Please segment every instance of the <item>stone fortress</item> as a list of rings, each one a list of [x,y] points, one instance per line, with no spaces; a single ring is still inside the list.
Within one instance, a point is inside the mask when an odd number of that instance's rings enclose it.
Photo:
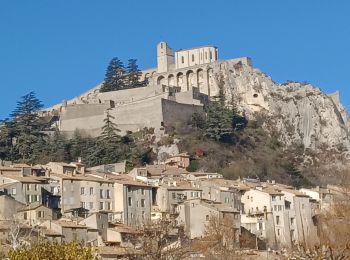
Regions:
[[[302,83],[290,81],[280,84],[276,83],[267,75],[260,70],[253,67],[250,58],[246,57],[219,61],[217,48],[213,46],[205,46],[189,49],[174,51],[164,42],[160,42],[157,46],[157,67],[142,71],[141,80],[148,79],[149,84],[145,87],[100,93],[101,84],[73,99],[61,103],[43,111],[43,115],[48,117],[52,125],[57,125],[60,131],[70,135],[77,129],[83,131],[92,136],[99,136],[107,111],[113,116],[115,122],[122,133],[129,131],[135,132],[146,127],[155,129],[155,133],[159,136],[166,133],[167,127],[175,125],[179,122],[188,122],[194,112],[201,112],[206,103],[217,96],[219,92],[218,83],[223,84],[224,95],[228,101],[234,101],[235,105],[248,119],[261,121],[263,127],[269,131],[277,131],[279,135],[279,141],[288,146],[302,146],[306,148],[316,149],[325,145],[329,147],[344,147],[350,150],[350,121],[346,111],[340,102],[338,92],[330,95],[325,94],[318,88],[308,83]]]
[[[218,60],[218,49],[213,46],[205,46],[189,49],[183,49],[174,52],[165,42],[160,42],[157,46],[157,68],[143,70],[141,80],[147,79],[149,84],[145,87],[100,93],[101,84],[71,100],[63,102],[43,111],[43,115],[49,117],[52,124],[56,124],[59,130],[69,135],[73,134],[77,129],[93,136],[99,136],[107,111],[115,118],[114,121],[123,134],[127,131],[137,131],[145,127],[154,128],[157,134],[162,134],[167,126],[173,125],[179,122],[187,122],[194,112],[203,112],[203,106],[210,98],[218,94],[217,80],[215,76],[221,70],[229,68],[235,71],[235,66],[240,63],[251,67],[250,58],[241,58],[222,61]]]

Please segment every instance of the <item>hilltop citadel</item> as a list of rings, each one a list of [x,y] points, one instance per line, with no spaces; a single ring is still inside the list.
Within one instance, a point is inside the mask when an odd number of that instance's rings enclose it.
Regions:
[[[60,131],[71,135],[77,129],[85,131],[88,135],[99,136],[107,110],[115,118],[115,122],[122,132],[139,130],[145,127],[153,127],[156,134],[162,134],[167,126],[188,121],[194,112],[201,112],[205,103],[212,97],[217,96],[219,91],[216,76],[220,71],[229,70],[232,74],[239,73],[242,66],[251,66],[250,58],[241,58],[222,61],[218,60],[218,49],[213,46],[204,46],[196,48],[174,51],[164,42],[160,42],[157,46],[157,68],[143,70],[141,80],[148,79],[148,86],[139,88],[100,93],[101,84],[73,99],[54,106],[43,111],[43,115],[51,117],[51,122],[56,123]]]

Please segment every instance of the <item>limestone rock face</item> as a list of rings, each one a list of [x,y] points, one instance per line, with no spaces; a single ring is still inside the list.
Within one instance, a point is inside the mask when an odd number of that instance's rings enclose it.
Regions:
[[[276,130],[279,134],[279,138],[282,143],[287,146],[296,145],[301,145],[305,148],[311,148],[312,150],[325,149],[350,150],[350,120],[343,106],[339,101],[339,96],[338,92],[330,95],[327,95],[318,88],[306,83],[291,82],[280,84],[275,83],[270,77],[248,64],[231,64],[227,61],[227,65],[221,72],[224,78],[225,83],[224,88],[228,100],[233,100],[236,104],[249,119],[263,120],[263,127],[269,130]]]

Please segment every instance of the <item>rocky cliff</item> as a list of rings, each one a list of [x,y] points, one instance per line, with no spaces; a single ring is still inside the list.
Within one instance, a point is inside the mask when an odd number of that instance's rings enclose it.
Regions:
[[[279,139],[286,147],[295,145],[318,152],[324,152],[324,150],[335,150],[341,153],[346,157],[350,148],[350,120],[344,108],[340,102],[338,92],[330,95],[325,94],[318,88],[306,83],[289,82],[281,84],[276,83],[268,76],[259,70],[251,66],[244,64],[238,63],[233,67],[227,66],[220,71],[224,79],[225,92],[228,100],[233,100],[237,106],[248,118],[262,121],[263,128],[276,131],[279,135]]]

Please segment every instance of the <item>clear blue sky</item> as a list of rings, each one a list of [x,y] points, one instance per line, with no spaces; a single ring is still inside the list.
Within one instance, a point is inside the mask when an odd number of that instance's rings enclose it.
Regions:
[[[73,97],[103,81],[106,66],[112,57],[117,56],[125,61],[129,58],[137,58],[141,68],[152,67],[156,65],[155,45],[161,40],[165,40],[175,49],[193,47],[205,44],[213,44],[219,47],[219,55],[221,59],[247,56],[252,57],[254,65],[270,75],[277,83],[287,80],[308,81],[329,93],[340,89],[342,102],[350,109],[350,1],[296,0],[292,1],[270,0],[239,0],[215,1],[209,0],[193,1],[185,0],[163,1],[142,0],[138,1],[96,0],[53,1],[1,0],[0,5],[0,118],[6,117],[13,109],[18,98],[33,89],[46,107]]]

